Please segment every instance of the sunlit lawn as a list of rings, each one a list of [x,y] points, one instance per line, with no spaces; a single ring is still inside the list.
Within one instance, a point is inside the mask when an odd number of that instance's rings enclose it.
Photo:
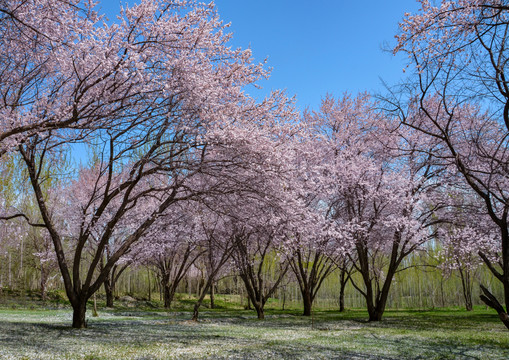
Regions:
[[[238,310],[204,311],[200,323],[189,322],[189,312],[170,313],[142,311],[100,311],[98,318],[89,317],[89,329],[75,330],[70,328],[71,314],[69,310],[11,310],[0,310],[0,359],[254,359],[509,359],[509,334],[491,311],[479,309],[472,313],[460,310],[410,311],[389,311],[381,323],[366,323],[366,312],[351,310],[343,314],[332,312],[316,312],[313,318],[302,317],[296,312],[269,312],[266,320],[262,321],[255,319],[253,312]]]

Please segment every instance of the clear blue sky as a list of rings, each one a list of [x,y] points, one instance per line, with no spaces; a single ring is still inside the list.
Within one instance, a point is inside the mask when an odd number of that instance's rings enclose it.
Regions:
[[[383,90],[380,78],[392,85],[403,77],[404,59],[400,54],[395,58],[392,54],[381,51],[384,44],[394,45],[398,24],[405,12],[416,12],[419,6],[415,0],[314,0],[215,0],[220,17],[226,22],[231,22],[230,30],[234,34],[232,46],[252,49],[255,60],[260,61],[268,57],[268,66],[273,68],[271,78],[261,83],[263,89],[259,91],[250,88],[248,92],[260,98],[271,89],[286,89],[289,95],[296,95],[299,108],[303,109],[307,106],[314,108],[318,107],[321,99],[327,92],[338,96],[347,91],[354,94],[361,91],[377,92]],[[99,6],[105,10],[111,19],[118,10],[119,2],[112,0],[100,0]],[[128,0],[132,4],[137,0]]]

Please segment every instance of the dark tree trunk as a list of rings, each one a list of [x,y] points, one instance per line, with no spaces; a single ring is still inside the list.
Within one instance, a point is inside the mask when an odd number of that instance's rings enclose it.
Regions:
[[[164,306],[165,309],[170,309],[172,300],[171,297],[171,289],[169,284],[165,284],[163,288]]]
[[[269,290],[269,293],[266,298],[262,295],[263,289],[263,282],[258,283],[262,288],[257,288],[253,287],[252,279],[245,274],[244,273],[241,277],[246,287],[247,294],[248,304],[252,304],[256,311],[258,319],[263,320],[264,318],[264,308],[266,300],[274,290]]]
[[[157,271],[157,281],[160,291],[160,298],[163,300],[165,309],[170,309],[178,286],[183,279],[186,278],[186,291],[191,292],[191,279],[185,276],[187,275],[189,269],[201,253],[198,252],[192,256],[194,250],[194,246],[188,245],[185,249],[182,254],[179,255],[179,251],[175,249],[168,253],[164,256],[157,259],[155,264]],[[151,296],[151,271],[148,269],[149,289],[149,301]]]
[[[303,316],[311,316],[312,312],[312,306],[313,300],[311,295],[309,291],[303,291],[302,293],[304,309],[303,314]]]
[[[263,320],[264,318],[264,306],[260,304],[254,304],[257,314],[257,316],[259,320]]]
[[[81,298],[79,299],[78,299],[77,303],[73,304],[73,316],[72,327],[78,329],[85,328],[87,327],[86,316],[86,305],[87,301],[85,298]]]
[[[472,294],[471,290],[472,288],[470,278],[470,274],[468,270],[464,270],[460,268],[459,270],[462,282],[463,294],[463,295],[465,302],[465,307],[467,311],[472,311],[473,309]]]
[[[505,217],[504,220],[500,225],[502,245],[502,253],[501,257],[502,262],[501,271],[498,271],[489,259],[480,251],[479,254],[493,275],[503,284],[504,292],[504,300],[506,308],[504,309],[503,305],[496,298],[487,288],[481,285],[481,294],[480,299],[488,306],[494,309],[498,314],[500,319],[509,330],[509,316],[507,312],[509,308],[509,236],[507,220]]]
[[[480,297],[483,302],[488,306],[496,310],[498,314],[500,319],[506,327],[507,328],[509,329],[509,317],[507,313],[503,307],[492,293],[486,288],[482,285],[480,286],[481,288],[482,294]]]
[[[202,304],[206,294],[207,294],[208,291],[211,283],[211,281],[207,281],[204,288],[202,289],[201,294],[201,295],[198,300],[195,304],[193,310],[192,322],[193,321],[198,321],[199,313],[199,309]]]
[[[385,311],[388,295],[388,291],[387,293],[383,293],[379,294],[379,297],[375,303],[375,307],[374,305],[370,310],[368,308],[369,317],[369,321],[381,321],[383,315]]]
[[[124,243],[107,262],[103,268],[100,264],[103,259],[105,250],[112,235],[113,230],[127,210],[125,207],[117,212],[114,218],[109,221],[107,229],[101,236],[97,247],[91,255],[91,261],[86,266],[81,262],[84,258],[83,252],[89,240],[90,233],[86,231],[78,237],[74,251],[71,274],[66,257],[63,238],[52,221],[40,183],[40,172],[42,161],[37,165],[35,147],[31,144],[26,143],[17,147],[26,164],[33,190],[43,222],[52,240],[58,265],[63,281],[67,296],[73,307],[73,328],[86,328],[86,304],[88,299],[101,287],[118,260],[129,250],[131,244],[137,241],[156,220],[157,216],[151,216],[144,220],[132,234],[128,236]],[[174,201],[176,190],[158,206],[157,213],[163,213]],[[81,279],[82,273],[86,273],[85,277]],[[97,277],[92,275],[98,271]],[[133,188],[137,183],[132,183]],[[105,202],[105,206],[109,203]]]
[[[344,291],[344,287],[341,287],[339,297],[339,312],[344,312],[345,310],[344,298],[345,294]]]
[[[369,317],[369,321],[380,321],[384,313],[388,299],[390,287],[394,276],[403,257],[399,252],[399,248],[401,241],[401,234],[395,231],[391,254],[386,276],[382,279],[371,274],[375,271],[370,268],[370,261],[368,249],[363,242],[357,242],[356,247],[359,265],[356,268],[362,276],[363,282],[365,287],[364,291],[352,281],[352,285],[364,296]]]
[[[360,273],[364,282],[365,290],[364,292],[355,286],[363,295],[366,301],[366,305],[369,317],[369,321],[378,321],[375,309],[373,287],[370,271],[370,266],[369,262],[368,251],[366,247],[362,242],[357,242],[356,247],[359,265],[358,270]]]
[[[377,296],[374,302],[372,302],[368,305],[369,321],[381,321],[381,320],[386,308],[389,292],[391,283],[394,276],[395,270],[397,267],[396,265],[394,268],[389,270],[384,281],[383,287],[380,292],[377,292]]]
[[[111,308],[114,307],[114,301],[115,295],[116,285],[120,276],[128,267],[130,263],[126,263],[121,266],[115,265],[111,268],[110,272],[106,276],[104,282],[104,287],[106,295],[106,306]],[[100,267],[102,270],[103,266],[101,263]]]
[[[347,282],[348,282],[349,276],[346,276],[346,271],[345,269],[341,269],[340,278],[340,284],[339,303],[339,310],[340,312],[344,312],[345,308],[344,300],[345,294],[345,290]]]
[[[370,302],[366,297],[366,302],[367,310],[370,322],[373,321],[378,321],[381,320],[377,318],[376,309],[372,300]]]
[[[198,321],[199,313],[199,307],[201,306],[201,302],[199,299],[195,304],[193,310],[192,321]]]
[[[467,311],[471,311],[473,310],[473,306],[471,294],[470,292],[465,299],[465,307]]]
[[[163,290],[164,308],[166,309],[170,309],[171,307],[172,298],[171,293],[171,289],[169,276],[165,274],[164,273],[161,277],[161,287]]]
[[[304,252],[297,250],[294,257],[290,259],[289,264],[297,278],[303,301],[303,308],[304,306],[303,316],[312,316],[312,306],[314,299],[324,280],[335,268],[334,262],[321,251],[314,251],[308,250]]]
[[[114,308],[114,291],[111,280],[109,275],[104,282],[104,286],[106,297],[106,307],[112,308],[113,306]]]
[[[215,308],[214,299],[214,284],[212,284],[210,288],[210,308],[213,309]]]
[[[268,282],[265,276],[264,266],[266,257],[272,247],[273,241],[272,236],[267,237],[262,240],[262,238],[258,238],[254,249],[250,247],[250,241],[249,236],[239,236],[237,244],[233,256],[239,269],[239,273],[240,277],[244,283],[248,296],[248,304],[252,303],[256,311],[258,319],[261,320],[265,318],[264,313],[264,307],[268,299],[274,294],[289,268],[289,264],[285,262],[279,262],[279,268],[278,275],[274,282]]]
[[[264,308],[265,302],[263,299],[261,300],[256,299],[256,295],[253,289],[249,289],[251,290],[248,290],[248,301],[252,304],[256,311],[258,319],[263,320],[264,318]]]
[[[370,310],[372,311],[368,311],[369,315],[369,320],[370,322],[375,321],[381,321],[385,309],[378,309],[378,307],[376,308]]]
[[[205,281],[203,277],[201,277],[197,282],[197,291],[196,296],[199,297],[201,296],[199,295],[203,293],[203,288],[205,284]]]
[[[213,252],[214,247],[210,246],[207,251],[208,265],[207,277],[205,284],[198,295],[200,297],[194,306],[192,320],[194,321],[198,321],[199,309],[202,304],[204,299],[210,288],[213,284],[218,272],[225,263],[227,262],[231,255],[232,249],[231,244],[225,248],[221,248],[222,253],[219,259],[214,259]],[[208,239],[211,245],[214,238],[212,236]],[[205,281],[203,278],[203,272],[201,281]]]

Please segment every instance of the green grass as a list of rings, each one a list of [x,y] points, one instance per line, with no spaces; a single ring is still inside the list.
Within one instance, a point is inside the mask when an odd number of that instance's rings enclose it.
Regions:
[[[341,314],[330,311],[316,311],[312,318],[303,317],[295,310],[288,311],[268,310],[266,321],[257,320],[253,311],[229,309],[203,310],[200,323],[189,322],[190,312],[178,310],[169,312],[122,308],[117,310],[99,310],[99,317],[94,318],[88,313],[89,329],[75,330],[70,328],[72,314],[68,309],[52,310],[6,309],[0,310],[0,359],[245,359],[505,359],[509,358],[509,331],[505,329],[492,311],[479,308],[469,313],[460,309],[447,309],[428,311],[387,311],[383,321],[376,323],[367,323],[367,313],[361,310],[350,310]]]

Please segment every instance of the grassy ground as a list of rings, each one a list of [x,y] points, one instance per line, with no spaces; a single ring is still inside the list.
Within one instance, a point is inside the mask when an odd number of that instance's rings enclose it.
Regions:
[[[509,359],[509,333],[492,312],[479,308],[472,313],[457,309],[426,311],[388,311],[381,323],[366,323],[367,314],[360,310],[351,310],[341,314],[334,312],[317,311],[312,318],[301,317],[298,311],[268,311],[267,319],[263,321],[256,320],[253,311],[233,309],[205,310],[199,323],[189,322],[190,313],[186,311],[168,312],[135,308],[115,310],[100,309],[98,317],[92,317],[89,310],[89,329],[75,330],[70,328],[71,314],[70,309],[44,310],[40,307],[17,309],[5,308],[0,310],[0,359],[212,359]]]

